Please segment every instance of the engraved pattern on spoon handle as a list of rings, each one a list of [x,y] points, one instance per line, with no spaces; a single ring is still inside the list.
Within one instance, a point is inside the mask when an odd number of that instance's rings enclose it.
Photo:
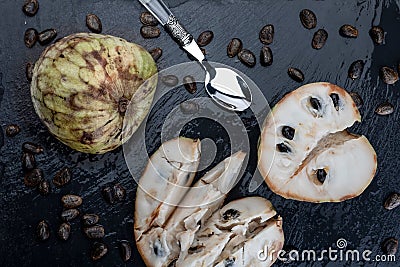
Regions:
[[[189,44],[193,39],[193,36],[183,27],[175,16],[171,14],[167,22],[164,26],[164,27],[181,46],[185,46]]]

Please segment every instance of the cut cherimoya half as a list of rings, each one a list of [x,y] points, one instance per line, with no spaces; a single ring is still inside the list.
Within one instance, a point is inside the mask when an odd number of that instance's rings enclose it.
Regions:
[[[258,167],[267,184],[272,191],[286,198],[312,202],[340,202],[360,195],[370,183],[375,174],[377,166],[376,153],[366,137],[350,133],[346,130],[357,121],[361,121],[361,117],[356,105],[349,94],[344,89],[329,83],[314,83],[303,86],[288,94],[279,101],[267,117],[263,127],[259,147],[259,160]]]

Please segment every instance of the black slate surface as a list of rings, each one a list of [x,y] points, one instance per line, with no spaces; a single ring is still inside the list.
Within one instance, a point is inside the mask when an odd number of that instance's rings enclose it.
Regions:
[[[269,198],[283,218],[286,243],[301,249],[323,250],[334,246],[339,238],[346,238],[349,249],[371,250],[373,255],[380,254],[380,243],[386,238],[392,236],[399,238],[399,210],[386,211],[381,204],[391,191],[400,191],[398,175],[400,153],[398,136],[399,126],[400,83],[388,87],[378,78],[378,70],[382,65],[396,66],[400,57],[399,44],[400,15],[398,1],[361,0],[353,1],[298,1],[168,0],[169,5],[189,31],[196,36],[203,30],[212,29],[215,35],[213,42],[206,47],[209,60],[227,64],[247,74],[261,89],[268,100],[274,105],[282,96],[300,85],[289,78],[285,72],[290,65],[299,68],[305,73],[305,82],[328,81],[360,94],[365,103],[361,110],[363,122],[354,127],[355,132],[366,135],[376,150],[378,157],[378,171],[372,183],[360,197],[337,204],[313,204],[286,200],[272,193],[264,184],[254,193],[247,193],[248,173],[231,194],[230,199],[246,195],[259,195]],[[164,31],[158,39],[144,40],[140,35],[139,13],[144,10],[137,1],[129,0],[80,1],[76,0],[62,1],[40,0],[40,9],[35,17],[26,17],[21,10],[23,1],[0,0],[0,124],[2,129],[0,138],[0,266],[124,266],[117,249],[118,240],[128,239],[133,247],[133,209],[136,187],[124,161],[122,149],[100,156],[87,155],[73,151],[54,139],[40,122],[33,109],[24,72],[26,62],[36,60],[44,48],[39,45],[27,50],[23,42],[23,34],[26,28],[33,27],[38,29],[57,28],[59,38],[77,32],[88,31],[85,25],[85,14],[96,13],[103,21],[103,33],[115,35],[140,44],[149,49],[159,46],[163,48],[164,53],[158,64],[160,70],[189,59],[173,42]],[[88,252],[90,242],[81,235],[78,219],[72,223],[72,235],[69,241],[61,242],[56,237],[56,230],[60,222],[59,215],[61,211],[60,198],[64,193],[75,193],[84,197],[81,212],[94,212],[101,216],[100,223],[105,226],[107,234],[104,240],[109,246],[109,254],[97,263],[91,263]],[[73,170],[73,183],[61,189],[56,189],[47,197],[42,197],[35,191],[25,187],[22,180],[23,174],[20,163],[21,144],[27,140],[44,145],[45,152],[37,157],[38,165],[43,169],[47,179],[51,179],[58,169],[69,165]],[[267,23],[275,24],[275,42],[270,46],[274,55],[274,64],[269,67],[256,66],[252,70],[226,55],[226,45],[232,37],[243,39],[244,46],[258,55],[261,45],[258,39],[258,31]],[[313,31],[303,29],[297,16],[302,8],[310,8],[318,15],[318,28],[327,29],[329,36],[326,46],[318,52],[310,47]],[[129,198],[124,202],[110,207],[101,197],[100,189],[109,182],[118,182],[127,188]],[[291,264],[295,266],[399,266],[399,263],[304,262]],[[52,230],[50,240],[40,244],[34,237],[35,227],[40,219],[48,219]],[[359,58],[367,62],[361,79],[353,81],[347,78],[347,70],[351,63]],[[378,47],[373,45],[368,34],[371,25],[380,25],[386,30],[386,43]],[[357,39],[345,39],[339,36],[338,28],[346,23],[355,25],[360,31]],[[382,118],[374,114],[375,107],[388,99],[395,107],[395,113]],[[12,139],[3,135],[5,126],[13,122],[21,126],[22,132]],[[130,266],[144,266],[135,249]],[[252,134],[256,146],[258,131],[253,129]],[[154,151],[158,144],[149,144],[150,151]],[[255,169],[255,160],[250,160],[250,169]],[[275,266],[285,266],[281,261]]]

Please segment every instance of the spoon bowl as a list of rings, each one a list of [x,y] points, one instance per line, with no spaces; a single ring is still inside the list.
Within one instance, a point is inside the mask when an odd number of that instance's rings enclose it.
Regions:
[[[214,68],[212,72],[206,71],[205,84],[205,88],[210,97],[217,103],[221,106],[227,109],[235,111],[244,111],[251,105],[252,101],[252,97],[251,92],[247,84],[237,73],[230,69],[226,68]],[[211,74],[215,74],[212,77]]]

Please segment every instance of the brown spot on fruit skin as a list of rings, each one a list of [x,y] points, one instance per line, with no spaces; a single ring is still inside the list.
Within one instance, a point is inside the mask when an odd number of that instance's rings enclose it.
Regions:
[[[118,110],[121,115],[125,115],[129,102],[129,100],[124,97],[122,97],[119,101],[118,106]]]
[[[100,53],[98,52],[100,51],[93,51],[89,53],[94,57],[92,58],[95,58],[102,67],[105,68],[107,65],[108,64],[106,59],[102,57]]]
[[[88,144],[86,145],[93,144],[93,134],[85,132],[83,132],[81,139],[81,143],[84,144]]]

